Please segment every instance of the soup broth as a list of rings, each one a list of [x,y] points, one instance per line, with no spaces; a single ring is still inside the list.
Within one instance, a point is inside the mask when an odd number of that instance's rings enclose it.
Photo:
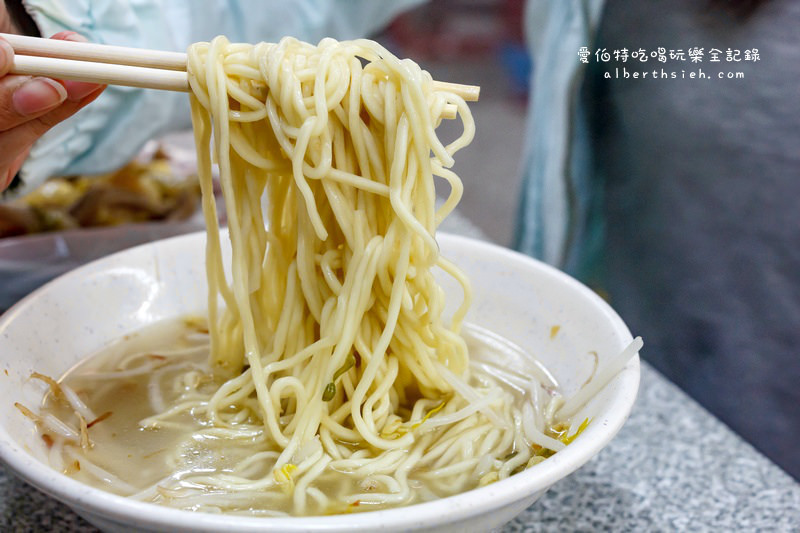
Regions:
[[[456,395],[428,405],[422,412],[417,403],[401,406],[398,419],[384,427],[381,434],[388,438],[414,433],[413,446],[385,451],[342,439],[314,437],[295,453],[291,463],[274,470],[281,449],[266,436],[255,395],[215,417],[209,414],[209,400],[224,382],[209,367],[209,340],[204,320],[183,319],[160,323],[123,339],[71,369],[45,398],[41,418],[54,417],[83,437],[69,438],[40,424],[43,439],[49,444],[53,466],[80,481],[123,496],[184,509],[257,515],[313,515],[363,511],[431,500],[474,488],[513,474],[546,458],[554,451],[531,443],[525,438],[524,418],[546,406],[555,394],[556,383],[542,366],[511,344],[471,325],[466,328],[465,336],[473,363],[470,389],[480,394],[477,411],[482,404],[485,413],[458,418],[469,405],[460,403]],[[528,360],[529,375],[519,375],[492,365],[499,351]],[[569,424],[545,421],[547,437],[562,446]],[[408,472],[399,467],[410,455],[419,455]]]

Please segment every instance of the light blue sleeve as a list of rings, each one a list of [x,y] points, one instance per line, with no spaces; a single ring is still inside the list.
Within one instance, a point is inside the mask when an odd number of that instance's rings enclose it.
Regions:
[[[221,33],[238,42],[276,41],[287,34],[313,43],[327,36],[344,39],[367,36],[385,25],[398,13],[424,1],[419,0],[80,0],[26,0],[25,5],[45,37],[63,30],[77,31],[93,42],[153,49],[183,51],[193,42],[210,40]],[[70,119],[54,127],[36,143],[21,170],[24,186],[14,192],[23,194],[50,176],[89,173],[103,173],[122,166],[133,157],[147,140],[169,131],[188,128],[191,124],[187,94],[113,86],[108,88],[97,100]]]
[[[605,0],[529,0],[525,11],[526,37],[533,65],[529,108],[522,165],[522,191],[515,233],[515,248],[585,279],[592,276],[593,260],[602,232],[602,223],[596,215],[595,208],[600,200],[601,189],[592,173],[590,148],[585,112],[578,96],[587,66],[579,60],[580,47],[592,47]]]

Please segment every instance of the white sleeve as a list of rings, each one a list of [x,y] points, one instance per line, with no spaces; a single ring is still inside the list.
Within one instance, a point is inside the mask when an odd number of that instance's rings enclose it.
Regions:
[[[135,2],[120,0],[25,0],[24,4],[45,37],[66,29],[78,32],[93,42],[153,49],[183,51],[193,42],[208,40],[221,33],[239,42],[276,41],[287,34],[313,43],[327,36],[344,39],[366,36],[385,25],[398,13],[425,0],[139,0]],[[14,192],[23,194],[53,175],[104,173],[122,166],[134,156],[147,140],[169,131],[188,128],[190,124],[187,94],[113,86],[109,88],[94,102],[73,117],[55,126],[36,143],[21,170],[23,185]]]
[[[578,59],[581,47],[593,47],[605,0],[573,0],[556,2],[549,0],[530,0],[526,6],[526,35],[533,66],[522,162],[522,187],[514,240],[516,249],[586,279],[580,269],[590,261],[584,257],[595,245],[600,227],[589,222],[590,203],[598,198],[594,189],[598,184],[590,176],[588,133],[585,122],[586,116],[578,94],[587,66]]]

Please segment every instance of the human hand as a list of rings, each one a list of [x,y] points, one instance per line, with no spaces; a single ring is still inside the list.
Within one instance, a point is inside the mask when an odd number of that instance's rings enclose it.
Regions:
[[[56,80],[44,77],[36,77],[8,74],[13,63],[14,51],[9,43],[0,38],[0,192],[7,188],[26,158],[34,142],[53,126],[71,116],[99,96],[105,86],[90,83]],[[86,42],[85,38],[74,32],[61,32],[51,37],[55,39]]]

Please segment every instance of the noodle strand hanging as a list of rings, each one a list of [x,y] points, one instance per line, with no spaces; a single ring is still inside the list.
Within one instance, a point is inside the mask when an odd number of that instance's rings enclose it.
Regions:
[[[430,75],[410,60],[400,60],[375,42],[322,40],[316,47],[288,37],[275,44],[232,44],[222,37],[196,44],[187,51],[191,105],[207,234],[208,317],[155,325],[81,364],[58,383],[37,374],[52,390],[41,416],[17,405],[40,429],[54,467],[120,495],[184,509],[268,516],[344,513],[422,502],[492,483],[540,462],[565,447],[589,422],[569,419],[603,383],[594,382],[565,404],[551,375],[521,349],[491,333],[463,323],[471,298],[470,284],[460,269],[440,255],[434,232],[462,197],[461,181],[451,169],[454,154],[473,140],[474,122],[464,100],[448,90],[435,89]],[[232,252],[230,264],[225,264],[211,170],[218,164]],[[447,146],[435,134],[446,106],[456,108],[464,130]],[[437,280],[450,278],[460,287],[463,299],[454,312],[445,315],[444,291]],[[598,372],[604,383],[623,367],[639,342]],[[509,370],[492,364],[500,353],[510,354],[528,368]],[[437,211],[436,179],[450,191]]]

